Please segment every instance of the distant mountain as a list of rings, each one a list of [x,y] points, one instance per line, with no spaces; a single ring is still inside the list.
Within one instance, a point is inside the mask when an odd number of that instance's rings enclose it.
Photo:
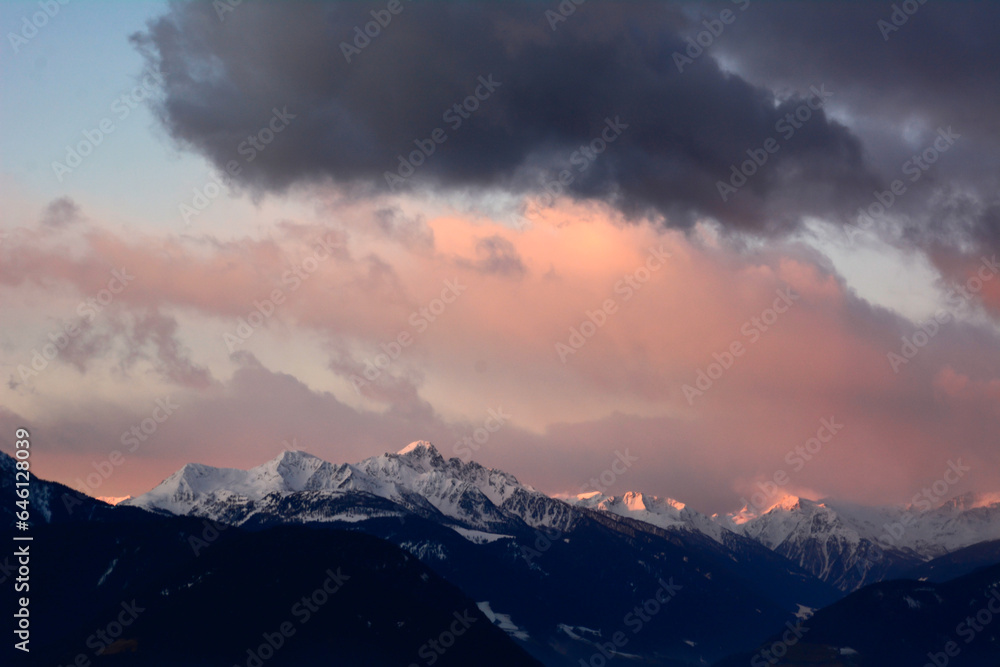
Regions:
[[[818,577],[843,591],[852,591],[866,584],[893,576],[923,561],[925,556],[912,550],[893,547],[879,541],[877,527],[858,520],[857,515],[839,511],[827,502],[818,502],[789,496],[759,516],[749,516],[746,511],[718,519],[721,524],[787,557]]]
[[[966,547],[921,564],[903,573],[903,578],[941,582],[947,581],[1000,563],[1000,540],[990,540]]]
[[[763,513],[757,514],[746,508],[734,514],[714,517],[722,526],[751,538],[789,558],[817,576],[844,591],[851,591],[869,583],[899,576],[923,562],[979,542],[1000,537],[1000,499],[991,495],[968,494],[951,499],[935,507],[928,502],[922,507],[868,507],[831,500],[814,501],[791,496],[782,498]]]
[[[96,499],[111,505],[116,505],[122,502],[131,498],[131,496],[122,496],[118,497],[112,496],[97,496]]]
[[[676,500],[637,492],[627,492],[619,496],[609,496],[596,492],[590,492],[566,500],[576,506],[607,512],[645,522],[668,530],[683,529],[698,531],[721,543],[727,529],[709,517],[689,508],[683,503]]]
[[[105,535],[104,553],[90,566],[103,594],[116,590],[115,572],[139,584],[154,579],[168,598],[208,577],[244,576],[238,548],[214,550],[217,544],[240,543],[252,554],[291,548],[320,556],[334,549],[329,534],[348,544],[350,534],[365,533],[384,547],[374,567],[400,548],[455,588],[510,645],[524,652],[512,661],[533,659],[551,667],[568,667],[618,658],[650,665],[704,665],[767,641],[777,628],[790,629],[814,612],[823,620],[844,592],[926,568],[933,580],[991,565],[997,549],[989,543],[960,548],[1000,526],[1000,506],[987,496],[962,496],[933,508],[876,508],[788,497],[759,513],[747,508],[734,514],[708,517],[676,500],[635,492],[617,495],[589,494],[562,500],[538,492],[507,473],[442,455],[428,441],[352,464],[333,464],[304,452],[288,451],[248,471],[189,463],[147,493],[113,507],[56,484],[36,480],[40,514],[68,545]],[[799,661],[775,664],[891,665],[895,662],[866,662],[858,656],[884,656],[874,638],[858,635],[848,613],[827,627],[831,643],[814,643],[815,632],[791,653]],[[207,658],[161,644],[152,625],[142,644],[182,664],[216,664],[220,657],[209,644],[197,645]],[[216,553],[207,572],[188,569],[188,557],[154,536],[158,524],[168,525],[165,540],[182,538],[199,564],[205,547]],[[395,646],[407,636],[388,632],[375,641],[363,629],[347,633],[342,646],[366,656],[371,642]],[[302,664],[312,664],[306,656],[332,655],[319,636],[303,643]],[[173,613],[197,616],[192,607],[211,604],[196,596],[156,618],[165,623]],[[153,557],[147,562],[132,554],[161,553],[181,570]],[[920,604],[925,588],[904,588],[905,595]],[[80,599],[102,597],[89,589],[71,592]],[[208,590],[240,600],[245,599],[222,588]],[[386,648],[371,655],[392,661]],[[859,605],[854,613],[882,613]],[[67,621],[67,631],[84,629]],[[310,568],[308,558],[294,567]],[[130,555],[115,563],[116,552]]]
[[[383,516],[402,518],[409,515],[421,516],[467,532],[461,534],[471,540],[481,539],[480,532],[497,535],[508,529],[539,528],[566,529],[572,513],[566,505],[521,484],[511,475],[453,458],[446,461],[430,443],[417,441],[396,454],[379,455],[358,463],[334,465],[302,451],[286,451],[273,460],[247,471],[188,464],[149,492],[121,504],[165,513],[202,516],[239,525],[254,515],[271,514],[286,522],[352,521]],[[327,511],[331,502],[344,499],[352,501],[339,515]],[[324,503],[324,511],[309,515],[310,501]],[[293,494],[303,502],[292,508],[283,500]]]
[[[288,452],[247,471],[188,464],[151,491],[123,503],[161,513],[197,516],[254,530],[285,524],[357,530],[386,539],[416,556],[485,607],[510,636],[547,665],[576,665],[607,649],[603,643],[620,631],[628,644],[615,651],[643,656],[650,664],[698,664],[733,651],[805,607],[819,607],[837,598],[836,592],[783,557],[742,536],[723,530],[706,517],[668,506],[651,497],[642,498],[662,526],[613,514],[603,509],[561,502],[522,484],[510,474],[442,456],[429,442],[416,442],[394,454],[376,456],[356,464],[333,464],[302,452]],[[668,525],[668,515],[675,510],[702,529]],[[642,620],[644,604],[665,611]],[[655,599],[675,591],[667,604]]]
[[[852,667],[882,666],[997,667],[1000,661],[1000,563],[944,583],[899,580],[872,584],[821,610],[800,625],[785,627],[757,646],[716,663],[716,667],[740,667],[751,666],[798,667],[813,665]]]
[[[867,584],[898,576],[926,561],[985,540],[1000,539],[1000,495],[966,494],[935,506],[922,500],[919,507],[868,507],[831,500],[816,501],[792,496],[781,497],[762,513],[746,508],[731,514],[708,517],[675,500],[634,491],[611,497],[596,492],[558,501],[519,483],[512,475],[455,459],[445,460],[430,443],[417,441],[398,453],[374,457],[357,464],[333,465],[303,452],[285,452],[276,459],[248,471],[212,468],[190,463],[147,494],[123,503],[172,514],[192,514],[237,524],[270,516],[286,521],[351,521],[383,516],[404,517],[413,514],[447,525],[471,540],[500,539],[523,528],[565,530],[573,520],[565,505],[631,518],[671,531],[697,532],[725,546],[732,542],[734,534],[749,538],[787,558],[842,591],[849,592]],[[289,496],[316,492],[311,496],[297,496],[297,508],[288,507]],[[356,501],[366,495],[370,500],[362,512]],[[343,514],[330,513],[337,502]],[[305,511],[310,507],[319,512],[313,516]]]
[[[779,497],[761,512],[747,506],[732,514],[706,516],[676,500],[635,492],[612,496],[594,492],[567,499],[571,504],[638,520],[669,530],[697,531],[721,543],[731,543],[733,534],[748,538],[788,558],[819,578],[848,593],[867,584],[919,572],[918,566],[933,559],[1000,536],[1000,494],[965,494],[934,506],[924,500],[921,507],[869,507],[832,500],[815,501],[793,496]],[[981,565],[992,564],[988,550],[978,550]],[[956,576],[965,570],[952,569]]]

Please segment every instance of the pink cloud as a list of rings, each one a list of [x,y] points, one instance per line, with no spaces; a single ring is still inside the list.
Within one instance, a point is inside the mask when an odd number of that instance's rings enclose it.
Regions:
[[[122,310],[147,314],[132,336],[154,353],[185,407],[164,428],[156,447],[136,453],[127,473],[108,481],[101,495],[138,494],[187,460],[246,467],[271,457],[292,437],[304,448],[335,461],[352,461],[424,438],[434,440],[447,455],[487,409],[501,406],[515,417],[475,455],[483,463],[503,468],[546,491],[575,493],[626,448],[642,461],[616,481],[613,490],[637,489],[678,498],[706,511],[725,510],[778,470],[789,472],[791,487],[864,502],[904,501],[957,456],[974,467],[967,484],[987,491],[1000,488],[997,448],[1000,341],[988,330],[952,321],[942,325],[914,355],[894,368],[890,358],[916,330],[913,323],[858,299],[815,251],[791,244],[744,252],[645,224],[626,224],[600,208],[563,205],[546,211],[532,227],[517,231],[493,222],[452,216],[427,220],[406,244],[374,234],[289,224],[278,227],[271,238],[228,240],[148,236],[131,240],[93,227],[75,248],[25,235],[3,247],[0,282],[8,291],[67,282],[84,296],[104,287],[111,267],[128,266],[137,279],[119,298]],[[236,356],[243,366],[229,381],[198,374],[202,361],[178,347],[176,310],[233,325],[276,288],[288,298],[265,327],[281,321],[291,345],[307,335],[320,338],[328,355],[316,365],[345,380],[359,375],[387,344],[407,332],[412,344],[360,393],[379,410],[352,407],[356,398],[317,391],[278,368],[265,368],[247,351]],[[51,465],[59,478],[70,479],[116,445],[124,425],[137,418],[104,401],[90,409],[86,424],[55,413],[35,421],[63,455]],[[808,461],[797,452],[831,418],[845,426]],[[293,290],[283,275],[315,265]],[[329,257],[317,258],[316,239],[328,237]],[[218,336],[198,329],[197,318],[187,336]],[[44,414],[46,396],[38,396],[35,414]],[[448,302],[449,281],[462,287]]]

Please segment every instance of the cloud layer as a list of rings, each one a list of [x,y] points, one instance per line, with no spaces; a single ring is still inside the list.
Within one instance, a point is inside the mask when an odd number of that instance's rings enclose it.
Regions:
[[[173,137],[208,157],[222,172],[232,163],[240,169],[234,179],[252,188],[280,191],[296,183],[326,181],[378,190],[480,188],[522,193],[564,189],[576,198],[605,200],[632,214],[658,210],[674,225],[689,225],[697,215],[711,215],[737,228],[769,232],[794,226],[802,215],[846,216],[879,181],[867,167],[860,142],[845,126],[830,119],[821,103],[807,84],[795,94],[781,96],[722,70],[711,57],[678,67],[674,54],[688,49],[681,35],[694,21],[673,5],[635,4],[591,5],[552,27],[543,8],[530,2],[477,5],[447,3],[409,4],[358,53],[343,53],[382,5],[362,3],[246,3],[220,23],[210,5],[180,4],[136,39],[153,65],[168,74],[159,114]],[[717,183],[731,180],[733,168],[750,159],[749,150],[769,159],[738,196],[723,198]],[[293,116],[279,134],[266,130],[276,109]],[[262,131],[274,138],[258,153],[246,141]],[[761,154],[768,138],[780,148]],[[558,184],[564,169],[573,180]]]
[[[971,485],[1000,488],[995,451],[1000,342],[990,328],[967,323],[978,302],[969,302],[932,329],[871,306],[849,291],[820,255],[804,246],[780,243],[754,253],[645,224],[627,226],[613,209],[565,204],[546,210],[538,223],[521,231],[454,215],[426,221],[435,248],[399,255],[395,241],[343,229],[284,224],[266,242],[245,237],[224,244],[170,236],[126,240],[106,231],[83,234],[74,248],[21,235],[18,246],[5,245],[0,283],[8,290],[58,282],[85,296],[106,284],[105,266],[134,267],[135,280],[93,324],[103,344],[73,346],[52,362],[60,374],[22,379],[11,366],[12,389],[43,407],[33,424],[54,435],[49,449],[64,452],[66,474],[116,446],[123,432],[147,415],[155,396],[170,396],[183,407],[133,459],[130,474],[108,482],[107,493],[135,493],[190,458],[221,465],[257,463],[291,441],[331,460],[352,460],[401,447],[414,438],[431,438],[448,455],[460,454],[454,444],[480,427],[491,409],[501,409],[512,418],[474,454],[478,461],[508,469],[548,492],[577,492],[627,447],[643,464],[616,481],[614,490],[637,488],[680,498],[709,510],[725,509],[779,469],[788,471],[797,490],[875,501],[905,500],[956,456],[975,467]],[[103,395],[70,412],[51,391],[56,378],[81,388],[91,382],[141,387],[148,398],[128,408]],[[795,453],[830,418],[845,426],[832,443],[803,465]],[[289,351],[303,345],[314,362],[300,379]],[[318,246],[315,239],[327,239],[332,252],[301,278]],[[183,321],[201,356],[178,340],[177,321]],[[251,317],[267,310],[277,288],[285,296],[268,317]],[[373,206],[368,212],[373,224],[384,216]]]

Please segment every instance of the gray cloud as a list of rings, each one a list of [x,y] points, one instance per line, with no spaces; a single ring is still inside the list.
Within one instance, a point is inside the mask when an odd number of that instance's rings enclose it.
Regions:
[[[544,179],[566,168],[576,171],[567,193],[612,202],[630,214],[663,213],[672,224],[689,224],[695,216],[712,215],[735,228],[766,232],[792,228],[804,214],[842,216],[879,182],[866,167],[862,143],[821,109],[795,133],[738,194],[723,202],[716,184],[769,137],[777,137],[776,124],[801,104],[801,95],[781,96],[722,70],[707,56],[679,73],[671,54],[686,47],[678,32],[691,21],[674,6],[655,4],[587,4],[552,31],[541,6],[532,3],[471,5],[466,3],[410,4],[348,63],[341,49],[382,5],[355,3],[244,3],[221,23],[209,4],[172,4],[169,13],[132,38],[149,60],[168,74],[159,116],[174,138],[224,168],[232,160],[240,166],[239,181],[258,190],[282,190],[299,183],[329,181],[381,192],[388,188],[385,172],[413,173],[401,187],[499,188],[521,194],[544,189]],[[248,138],[266,128],[276,109],[289,116],[288,125],[249,160]],[[609,120],[626,126],[599,156],[588,155],[586,145],[598,145]],[[422,146],[429,154],[400,169],[400,161]]]
[[[476,244],[476,254],[478,258],[471,266],[484,273],[513,277],[523,276],[526,270],[519,252],[512,242],[498,235],[479,239]]]
[[[93,361],[100,359],[112,359],[122,373],[132,372],[140,361],[146,361],[161,378],[180,387],[206,388],[214,381],[207,368],[193,362],[178,337],[178,325],[176,319],[154,310],[131,312],[112,306],[98,320],[83,316],[74,318],[73,323],[80,331],[74,336],[68,338],[65,348],[61,350],[58,359],[73,366],[82,374],[87,373]]]
[[[74,200],[67,196],[63,196],[54,200],[48,204],[43,213],[41,220],[43,226],[54,228],[62,228],[77,222],[81,219],[81,210]]]
[[[758,3],[715,46],[748,79],[771,88],[797,88],[820,79],[836,90],[839,109],[851,118],[851,129],[863,140],[868,157],[887,181],[900,177],[901,165],[928,147],[939,127],[951,127],[962,136],[948,154],[936,162],[892,209],[907,241],[926,247],[937,243],[969,249],[970,244],[1000,249],[1000,225],[996,214],[1000,169],[996,157],[1000,149],[1000,46],[995,34],[1000,23],[1000,4],[980,2],[918,3],[856,2],[831,4],[807,3]]]

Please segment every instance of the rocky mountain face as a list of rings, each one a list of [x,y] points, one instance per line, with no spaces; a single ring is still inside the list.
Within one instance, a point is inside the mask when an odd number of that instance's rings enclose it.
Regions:
[[[626,653],[655,657],[654,665],[715,660],[805,608],[815,608],[836,599],[837,592],[784,557],[675,502],[637,494],[623,500],[590,498],[580,502],[565,502],[536,491],[509,474],[455,458],[446,459],[428,442],[416,442],[395,453],[376,456],[354,464],[333,464],[302,452],[287,452],[260,466],[244,471],[189,464],[148,493],[122,503],[166,515],[194,516],[254,531],[290,524],[360,531],[388,540],[416,557],[490,611],[510,637],[547,665],[575,665],[607,649],[606,640],[620,631],[628,641]],[[737,627],[720,632],[720,619],[741,619]],[[643,620],[643,604],[662,611]]]
[[[907,507],[868,507],[831,500],[816,501],[795,497],[785,497],[760,514],[745,509],[733,514],[714,517],[722,526],[751,538],[791,559],[820,578],[848,593],[866,584],[901,575],[918,564],[980,542],[1000,538],[1000,497],[969,494],[951,499],[935,507],[929,503]]]
[[[732,545],[737,536],[748,538],[786,558],[841,591],[849,592],[867,584],[896,576],[932,559],[985,540],[1000,539],[1000,495],[964,495],[935,506],[925,502],[909,507],[867,507],[830,500],[816,501],[787,495],[759,513],[746,507],[732,514],[707,516],[676,500],[639,492],[610,495],[595,492],[559,501],[519,483],[513,475],[454,458],[446,460],[429,442],[419,441],[394,454],[376,456],[356,464],[332,464],[306,453],[288,451],[271,461],[247,471],[188,464],[147,494],[126,501],[122,504],[171,514],[203,516],[233,524],[280,522],[356,522],[378,517],[418,516],[451,528],[470,541],[493,541],[527,529],[564,531],[572,526],[580,508],[632,519],[669,531],[701,534],[724,546]]]

